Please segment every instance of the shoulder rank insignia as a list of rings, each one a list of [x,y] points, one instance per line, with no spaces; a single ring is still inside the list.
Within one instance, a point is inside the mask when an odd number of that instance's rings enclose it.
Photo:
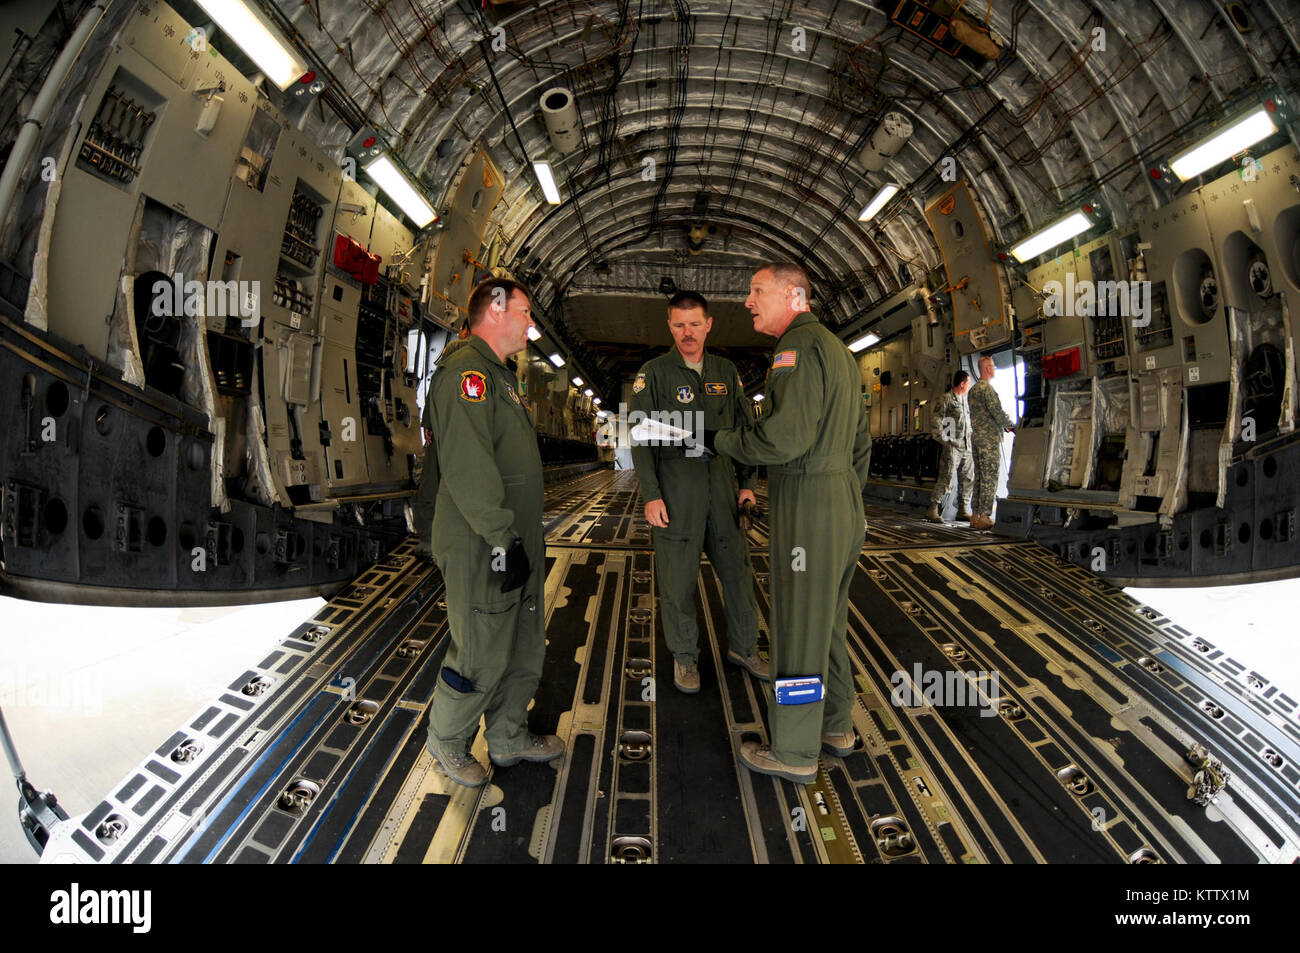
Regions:
[[[486,381],[483,374],[477,371],[471,370],[462,372],[462,379],[460,383],[460,395],[462,399],[473,402],[480,402],[484,400],[486,395]]]
[[[682,403],[688,403],[694,400],[694,394],[692,388],[686,384],[677,389],[677,400]]]
[[[645,373],[638,373],[633,384],[633,393],[640,393],[645,387]]]
[[[725,382],[715,383],[710,383],[706,382],[704,385],[705,394],[709,396],[726,396],[728,393],[728,387]]]
[[[797,350],[792,349],[775,353],[771,367],[772,369],[795,368],[797,361]]]

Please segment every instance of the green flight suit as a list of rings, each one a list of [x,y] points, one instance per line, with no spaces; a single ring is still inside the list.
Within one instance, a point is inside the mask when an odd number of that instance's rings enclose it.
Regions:
[[[649,416],[657,412],[665,422],[692,431],[700,442],[696,448],[633,443],[632,456],[644,502],[663,499],[670,524],[668,528],[651,527],[661,615],[667,645],[679,662],[695,664],[699,649],[695,594],[702,551],[706,553],[723,587],[729,647],[745,658],[755,654],[757,639],[757,612],[747,542],[738,525],[738,489],[755,489],[755,470],[719,456],[710,458],[702,452],[703,431],[732,428],[752,422],[752,412],[732,361],[705,352],[702,374],[687,366],[677,348],[644,364],[634,381],[631,410]]]
[[[432,747],[463,752],[471,739],[481,715],[486,717],[485,735],[490,752],[509,753],[527,745],[527,709],[539,681],[545,654],[544,609],[545,544],[542,527],[543,495],[542,467],[535,431],[517,393],[515,378],[481,337],[471,336],[467,344],[442,362],[430,385],[430,416],[438,467],[433,475],[438,481],[432,527],[432,551],[444,578],[451,641],[430,707],[429,738]],[[521,537],[532,569],[523,588],[502,594],[504,554],[515,537]]]
[[[421,474],[421,483],[412,507],[412,513],[419,541],[419,551],[431,554],[431,535],[435,501],[439,485],[436,443],[430,441],[426,448]],[[469,344],[467,339],[453,338],[444,347],[437,360],[437,367],[441,367],[455,351]],[[422,418],[422,428],[431,433],[432,425],[430,416],[431,404],[430,396],[426,394]]]
[[[847,646],[849,587],[864,540],[865,525],[862,492],[867,479],[871,443],[859,369],[847,347],[809,312],[797,315],[777,343],[764,392],[768,402],[768,413],[749,426],[716,434],[717,451],[748,464],[767,464],[770,508],[771,652],[772,680],[768,691],[772,755],[789,765],[801,768],[817,764],[821,733],[841,733],[851,729],[854,691]],[[820,676],[825,689],[823,702],[778,706],[773,695],[776,678]]]

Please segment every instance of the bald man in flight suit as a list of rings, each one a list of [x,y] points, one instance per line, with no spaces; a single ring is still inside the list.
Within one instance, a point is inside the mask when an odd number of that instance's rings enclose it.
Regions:
[[[543,503],[542,466],[534,427],[515,389],[518,383],[503,361],[526,347],[531,318],[529,294],[520,284],[495,277],[480,284],[469,297],[469,342],[441,361],[429,389],[429,416],[438,467],[425,476],[437,480],[431,536],[432,552],[443,575],[451,640],[430,705],[427,748],[452,780],[474,788],[486,783],[486,770],[468,750],[481,716],[491,762],[501,768],[523,761],[546,762],[563,756],[564,743],[554,735],[539,736],[529,733],[526,713],[538,684],[545,655],[544,606],[545,545],[541,522]]]
[[[740,462],[768,467],[770,508],[771,658],[773,692],[769,692],[770,746],[748,741],[741,746],[740,760],[753,771],[807,784],[815,778],[820,749],[844,757],[854,752],[855,738],[852,715],[854,692],[847,645],[849,587],[864,540],[865,525],[862,495],[869,467],[870,437],[858,366],[845,344],[808,312],[810,285],[805,271],[797,265],[780,263],[761,268],[753,277],[746,306],[754,316],[755,331],[778,339],[765,386],[770,412],[748,426],[706,435],[706,445]],[[824,693],[822,700],[808,700],[809,684],[814,678]],[[792,678],[804,685],[783,685]]]

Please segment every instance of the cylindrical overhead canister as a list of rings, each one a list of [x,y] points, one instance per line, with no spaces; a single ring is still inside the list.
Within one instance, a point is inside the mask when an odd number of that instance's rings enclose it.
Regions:
[[[869,171],[880,172],[887,163],[911,137],[913,130],[912,122],[905,114],[898,112],[888,112],[871,136],[861,154],[862,161]]]
[[[572,91],[562,87],[554,87],[542,92],[540,102],[550,143],[560,154],[567,154],[578,148],[581,142],[578,113]]]

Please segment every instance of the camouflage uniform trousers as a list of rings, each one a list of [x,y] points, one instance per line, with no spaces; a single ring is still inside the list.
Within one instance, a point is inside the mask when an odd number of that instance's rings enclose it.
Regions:
[[[975,475],[975,483],[971,513],[990,517],[996,500],[1001,456],[1002,431],[996,431],[990,435],[976,435],[972,440],[972,452]]]
[[[940,504],[950,488],[955,473],[957,477],[959,510],[969,512],[972,498],[972,484],[975,472],[970,451],[944,445],[941,451],[939,471],[931,498],[932,504]]]

